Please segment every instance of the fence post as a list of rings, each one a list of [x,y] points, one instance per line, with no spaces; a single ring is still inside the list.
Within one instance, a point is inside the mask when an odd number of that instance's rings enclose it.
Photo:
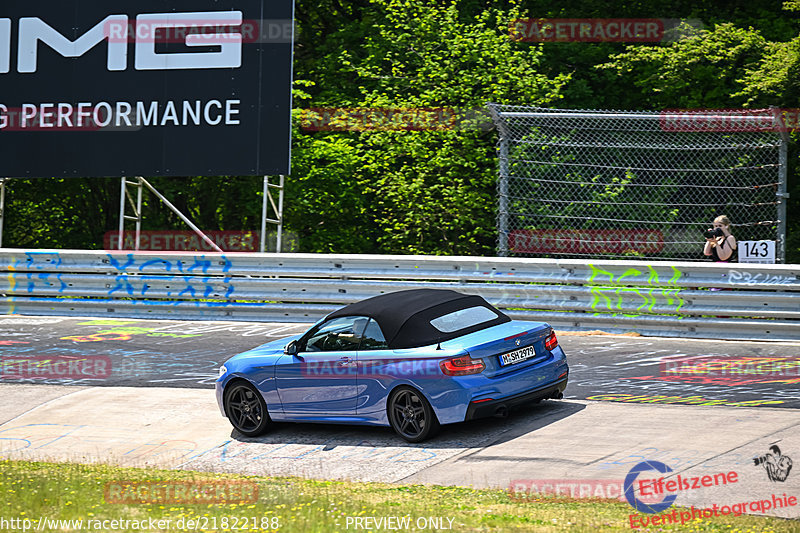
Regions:
[[[777,233],[777,242],[776,259],[778,263],[785,263],[787,226],[786,221],[787,212],[786,208],[789,195],[787,188],[788,162],[788,149],[789,139],[788,132],[781,128],[781,141],[779,151],[779,182],[777,194],[777,218],[778,222]]]
[[[509,177],[508,168],[508,130],[499,115],[493,104],[489,104],[488,106],[494,122],[498,129],[499,133],[499,172],[498,191],[499,195],[498,218],[498,256],[505,257],[509,256],[508,235],[508,194],[509,186],[508,181]]]
[[[5,203],[5,178],[0,178],[0,248],[2,248],[3,234],[3,226]]]

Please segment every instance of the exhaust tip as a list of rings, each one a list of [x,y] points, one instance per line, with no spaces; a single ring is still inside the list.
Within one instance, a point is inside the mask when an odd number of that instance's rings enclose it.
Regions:
[[[509,414],[508,408],[504,405],[500,405],[502,406],[498,406],[496,410],[495,409],[494,417],[501,418],[507,418]]]
[[[563,393],[564,392],[558,391],[554,393],[553,392],[552,398],[558,400],[563,399],[564,396]]]

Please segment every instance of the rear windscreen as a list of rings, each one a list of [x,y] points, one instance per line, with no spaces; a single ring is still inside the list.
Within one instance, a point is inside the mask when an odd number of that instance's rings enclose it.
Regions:
[[[469,308],[458,310],[438,317],[430,321],[431,325],[441,332],[445,333],[449,333],[481,324],[485,322],[489,322],[498,318],[498,314],[486,307],[482,306],[475,306]]]

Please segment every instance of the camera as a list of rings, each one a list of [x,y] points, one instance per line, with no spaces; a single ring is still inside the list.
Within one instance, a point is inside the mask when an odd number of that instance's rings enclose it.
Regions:
[[[704,232],[704,237],[707,239],[711,239],[711,238],[724,236],[724,231],[720,228],[710,228]]]

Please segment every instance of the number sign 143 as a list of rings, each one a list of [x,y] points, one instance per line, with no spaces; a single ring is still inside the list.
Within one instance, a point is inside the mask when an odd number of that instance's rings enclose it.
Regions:
[[[738,244],[738,250],[739,254],[738,259],[740,263],[775,263],[776,251],[776,242],[771,240],[763,240],[761,241],[740,241]]]

